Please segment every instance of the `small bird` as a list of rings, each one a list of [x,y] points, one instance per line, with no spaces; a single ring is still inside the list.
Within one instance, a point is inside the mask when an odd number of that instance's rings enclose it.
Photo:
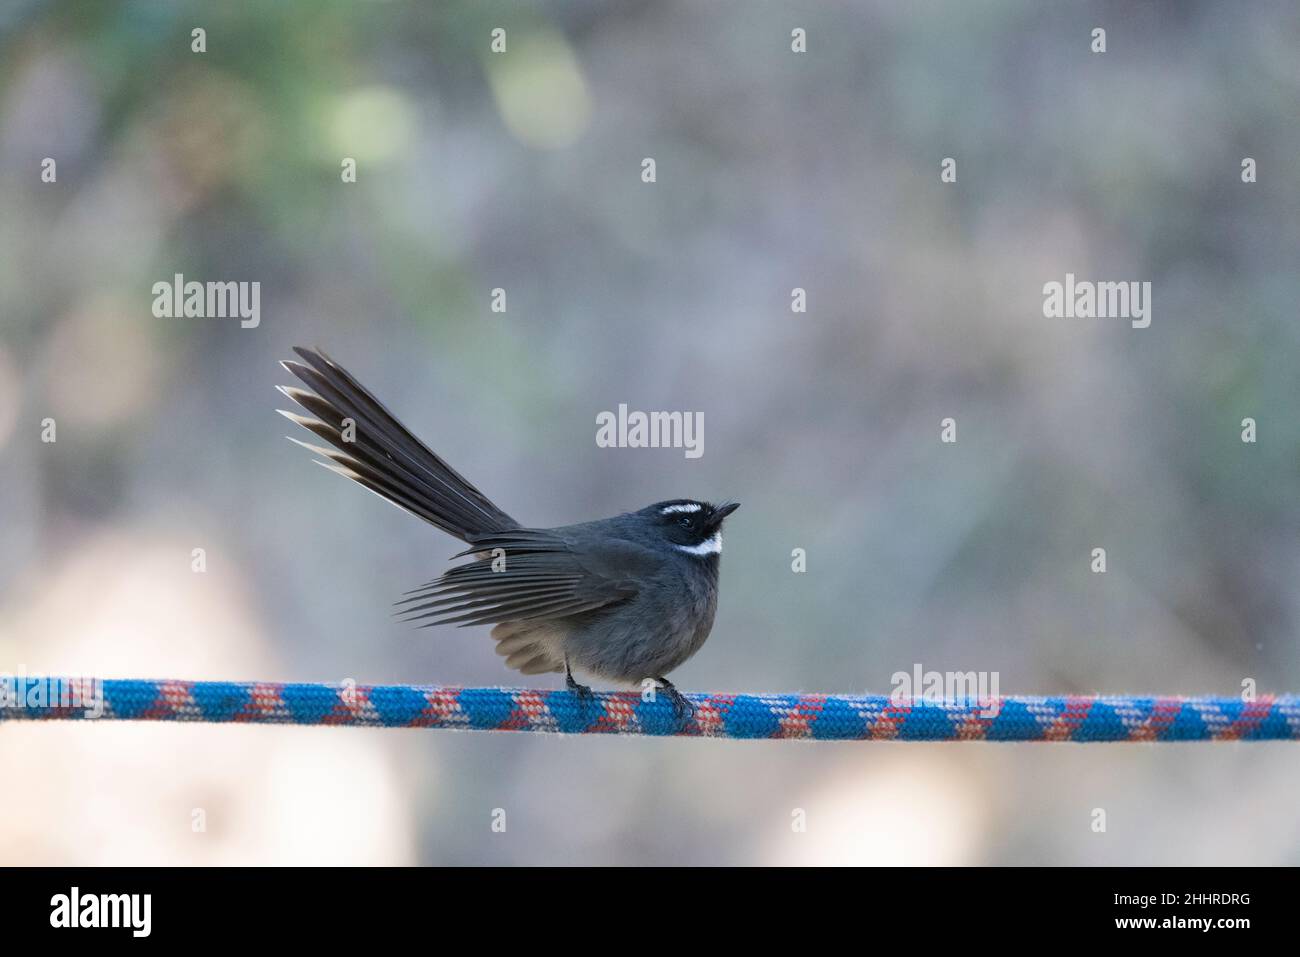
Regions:
[[[634,683],[653,678],[680,716],[693,708],[665,676],[690,658],[709,636],[716,610],[723,522],[740,504],[712,504],[691,499],[672,499],[606,519],[546,529],[526,527],[504,512],[402,425],[356,378],[318,349],[293,348],[302,362],[287,360],[281,365],[310,389],[279,386],[282,393],[314,417],[277,410],[332,445],[332,449],[293,440],[326,460],[320,463],[469,545],[453,558],[470,558],[398,601],[404,621],[427,620],[425,624],[494,625],[490,634],[507,666],[527,675],[563,671],[568,687],[585,698],[592,690],[574,679],[573,668],[613,682]]]

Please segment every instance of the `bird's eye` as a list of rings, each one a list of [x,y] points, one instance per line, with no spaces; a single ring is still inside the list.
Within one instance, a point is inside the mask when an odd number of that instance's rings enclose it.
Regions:
[[[684,517],[679,520],[679,525],[684,528],[689,529],[693,527],[694,521],[691,517]]]

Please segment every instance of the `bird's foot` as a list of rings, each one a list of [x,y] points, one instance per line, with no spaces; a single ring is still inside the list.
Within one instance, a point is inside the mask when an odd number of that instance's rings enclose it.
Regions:
[[[594,700],[594,691],[590,686],[584,685],[576,681],[566,659],[566,688],[577,696],[584,709]]]
[[[654,679],[671,703],[676,717],[680,721],[684,719],[694,718],[696,711],[696,706],[688,699],[666,678],[659,676]]]

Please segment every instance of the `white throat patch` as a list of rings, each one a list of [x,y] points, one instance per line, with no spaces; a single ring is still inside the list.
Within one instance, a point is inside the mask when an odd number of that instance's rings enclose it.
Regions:
[[[697,556],[720,555],[722,548],[722,541],[721,530],[714,533],[710,538],[697,545],[673,545],[677,549],[685,553]]]

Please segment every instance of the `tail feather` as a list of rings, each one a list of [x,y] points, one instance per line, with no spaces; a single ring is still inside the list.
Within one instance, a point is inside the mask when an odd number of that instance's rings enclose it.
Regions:
[[[285,360],[281,365],[313,391],[281,386],[280,391],[316,418],[281,411],[286,417],[328,442],[334,449],[299,443],[330,461],[323,464],[422,519],[470,544],[480,536],[520,527],[519,523],[492,503],[489,499],[417,438],[352,375],[320,351],[295,346],[294,350],[307,364]],[[354,423],[353,433],[345,438],[347,418]]]
[[[419,492],[397,484],[375,469],[341,452],[289,438],[317,456],[330,461],[317,461],[318,464],[337,474],[354,481],[420,518],[438,526],[440,519],[421,504]],[[314,432],[321,423],[299,416],[285,415]]]

